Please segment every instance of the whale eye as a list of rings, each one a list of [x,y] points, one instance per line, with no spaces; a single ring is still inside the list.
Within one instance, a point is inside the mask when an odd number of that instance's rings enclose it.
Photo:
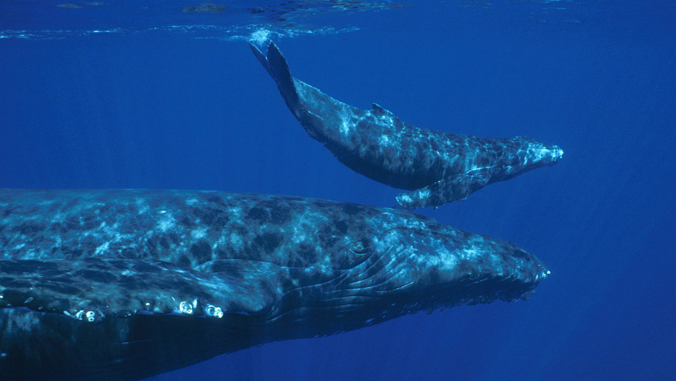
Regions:
[[[354,242],[351,246],[350,249],[353,253],[361,255],[365,254],[371,251],[368,242],[364,240]]]

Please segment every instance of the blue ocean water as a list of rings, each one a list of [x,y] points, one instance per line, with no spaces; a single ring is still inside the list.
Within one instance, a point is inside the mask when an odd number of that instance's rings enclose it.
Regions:
[[[198,189],[295,195],[391,207],[398,191],[364,178],[340,164],[324,147],[308,137],[284,104],[273,82],[252,55],[246,41],[269,36],[279,45],[296,77],[353,106],[368,108],[375,101],[411,124],[449,132],[494,137],[525,135],[560,145],[566,153],[560,163],[481,190],[464,201],[420,212],[445,224],[517,243],[542,259],[553,272],[526,302],[466,306],[403,317],[369,328],[328,337],[274,343],[223,356],[154,378],[165,381],[198,377],[203,380],[369,380],[452,379],[470,380],[673,379],[676,372],[676,275],[676,196],[676,6],[667,1],[414,1],[408,2],[304,1],[280,3],[269,1],[215,3],[209,7],[189,0],[156,3],[137,1],[89,3],[2,1],[0,13],[0,188],[127,188]]]

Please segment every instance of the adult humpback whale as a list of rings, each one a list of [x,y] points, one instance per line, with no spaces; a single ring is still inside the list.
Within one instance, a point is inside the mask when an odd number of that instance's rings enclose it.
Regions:
[[[412,191],[395,197],[401,206],[411,209],[428,206],[437,206],[466,198],[470,194],[489,184],[510,179],[528,171],[547,165],[553,165],[562,157],[563,151],[558,146],[539,142],[529,137],[518,136],[506,139],[494,139],[454,134],[417,127],[402,121],[389,111],[376,104],[369,110],[358,109],[336,100],[325,94],[318,89],[292,77],[287,62],[275,44],[269,41],[266,58],[256,46],[250,43],[252,51],[277,84],[279,90],[289,108],[310,136],[328,148],[340,162],[355,171],[374,180],[393,187]]]
[[[376,324],[406,314],[465,304],[488,303],[498,299],[510,301],[527,298],[549,271],[536,257],[510,243],[464,232],[406,211],[295,197],[190,191],[111,190],[103,191],[48,191],[0,190],[0,375],[3,380],[69,379],[135,380],[185,366],[222,354],[273,341],[328,335]]]

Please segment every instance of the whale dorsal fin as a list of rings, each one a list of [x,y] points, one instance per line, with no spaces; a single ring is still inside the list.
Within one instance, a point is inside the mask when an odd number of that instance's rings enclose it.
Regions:
[[[391,112],[385,109],[379,105],[375,103],[373,103],[371,112],[373,115],[378,117],[387,116],[394,118],[396,118],[396,116]]]

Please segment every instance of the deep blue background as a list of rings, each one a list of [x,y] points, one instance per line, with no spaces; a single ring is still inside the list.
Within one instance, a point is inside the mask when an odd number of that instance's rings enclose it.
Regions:
[[[311,35],[277,40],[296,77],[351,105],[367,108],[375,101],[408,122],[437,130],[492,137],[526,135],[562,146],[565,152],[562,162],[483,189],[464,201],[421,212],[449,225],[517,243],[547,263],[553,273],[528,301],[453,308],[445,311],[404,317],[370,328],[330,337],[274,343],[225,356],[155,378],[165,381],[197,376],[204,380],[259,380],[560,379],[673,379],[676,369],[675,239],[676,131],[676,37],[672,6],[625,2],[602,9],[561,2],[561,14],[519,4],[464,8],[469,3],[431,3],[412,8],[348,15],[340,22],[360,27],[360,31],[333,35]],[[116,34],[48,40],[0,39],[0,188],[182,188],[297,195],[391,207],[398,191],[366,179],[342,166],[321,145],[308,137],[283,103],[274,84],[242,41],[196,39],[180,34]]]

